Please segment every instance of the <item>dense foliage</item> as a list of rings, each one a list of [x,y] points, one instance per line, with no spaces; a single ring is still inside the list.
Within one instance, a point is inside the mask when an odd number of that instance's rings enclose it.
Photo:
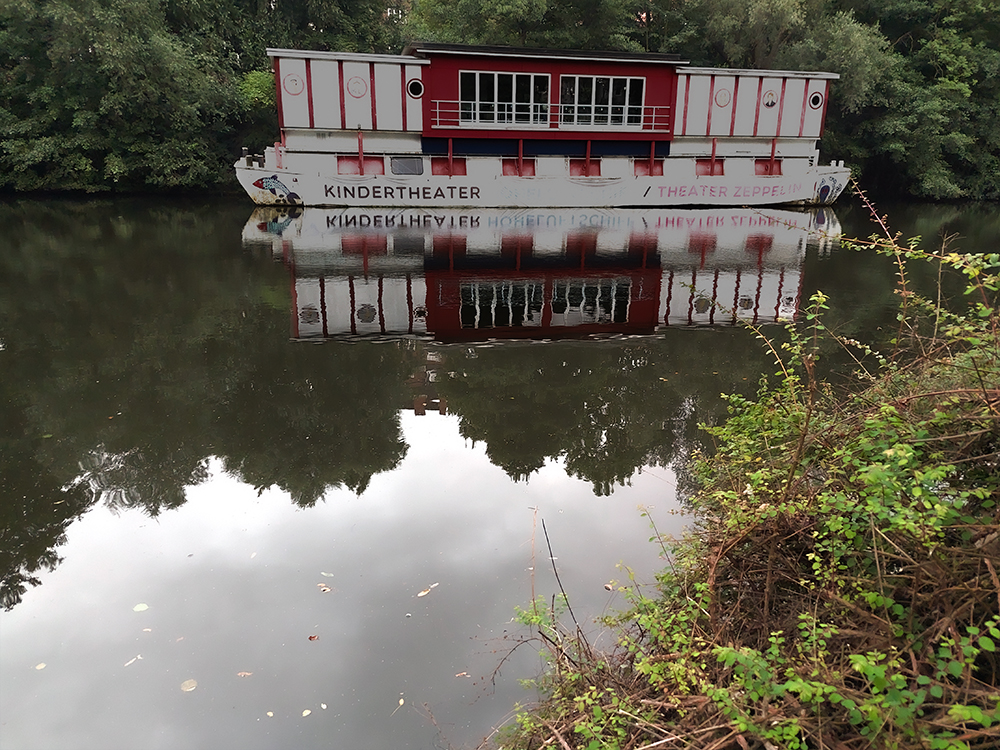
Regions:
[[[861,388],[838,394],[815,376],[826,301],[820,292],[785,346],[763,339],[779,368],[772,386],[764,384],[756,400],[731,396],[728,422],[708,429],[718,449],[694,461],[699,487],[691,502],[702,520],[696,533],[672,546],[671,566],[660,575],[656,599],[625,585],[634,608],[605,623],[621,630],[619,649],[611,655],[596,652],[579,633],[559,626],[560,607],[540,601],[520,615],[547,647],[554,669],[542,680],[550,695],[544,705],[520,715],[517,730],[504,738],[504,747],[675,748],[696,746],[724,750],[880,748],[941,749],[995,748],[1000,737],[1000,400],[1000,256],[921,251],[887,234],[873,244],[897,256],[901,305],[893,357],[841,337],[841,344],[857,353]],[[962,273],[969,281],[970,305],[953,312],[914,294],[907,266],[925,259]]]
[[[265,47],[286,47],[398,53],[406,37],[455,42],[676,52],[697,64],[766,68],[783,67],[830,70],[843,75],[835,88],[823,153],[856,166],[869,185],[900,194],[929,198],[1000,199],[1000,131],[994,125],[1000,115],[1000,0],[535,0],[324,0],[5,0],[0,5],[0,191],[55,190],[122,191],[232,187],[231,163],[243,144],[258,152],[277,132]]]

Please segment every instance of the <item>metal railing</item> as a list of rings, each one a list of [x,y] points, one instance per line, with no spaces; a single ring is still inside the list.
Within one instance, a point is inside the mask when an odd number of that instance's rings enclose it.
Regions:
[[[518,129],[554,128],[604,130],[636,130],[662,132],[670,132],[671,106],[637,106],[617,104],[589,105],[532,104],[522,103],[460,101],[454,100],[431,100],[431,124],[433,128]]]

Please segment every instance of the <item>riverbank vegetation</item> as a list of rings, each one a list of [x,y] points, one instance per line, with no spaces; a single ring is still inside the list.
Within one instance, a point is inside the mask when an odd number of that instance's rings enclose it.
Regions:
[[[754,0],[745,3],[732,0],[530,0],[506,4],[488,0],[271,0],[6,0],[0,6],[0,191],[162,191],[234,189],[231,166],[243,145],[257,153],[278,134],[267,46],[369,52],[399,52],[407,38],[477,43],[677,53],[694,64],[736,67],[822,69],[842,74],[832,90],[828,127],[822,143],[824,158],[845,160],[883,193],[934,199],[1000,199],[1000,57],[1000,0]]]
[[[620,636],[612,654],[593,649],[574,620],[565,628],[566,600],[540,600],[519,614],[547,655],[550,668],[539,681],[545,701],[522,712],[496,743],[505,748],[598,748],[735,750],[895,748],[995,748],[1000,742],[1000,339],[1000,254],[961,255],[947,241],[936,251],[921,250],[916,242],[902,243],[879,218],[882,234],[858,246],[892,255],[898,267],[899,325],[884,354],[851,339],[839,341],[856,358],[856,384],[847,390],[833,388],[816,377],[822,339],[837,335],[825,329],[825,296],[817,292],[799,325],[788,329],[784,344],[760,334],[777,366],[754,399],[730,396],[728,421],[708,429],[716,450],[695,455],[692,510],[702,520],[681,542],[654,537],[671,559],[652,596],[628,581],[620,588],[630,599],[631,609],[603,622]],[[943,273],[958,271],[968,282],[967,296],[953,306],[915,294],[908,270],[917,263],[935,263]]]

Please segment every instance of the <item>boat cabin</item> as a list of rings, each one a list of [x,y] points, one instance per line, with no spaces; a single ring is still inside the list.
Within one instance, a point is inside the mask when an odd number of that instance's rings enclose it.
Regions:
[[[781,173],[781,157],[811,155],[822,128],[832,74],[692,68],[675,55],[528,49],[413,43],[398,56],[270,49],[276,77],[281,144],[290,158],[294,152],[347,153],[338,160],[338,174],[421,174],[422,162],[406,155],[431,156],[431,174],[468,174],[466,157],[500,156],[503,175],[535,176],[549,157],[570,158],[570,176],[601,176],[604,157],[629,157],[634,164],[633,174],[663,174],[663,159],[671,155],[697,158],[696,175],[722,175],[727,157],[756,156],[755,174]]]

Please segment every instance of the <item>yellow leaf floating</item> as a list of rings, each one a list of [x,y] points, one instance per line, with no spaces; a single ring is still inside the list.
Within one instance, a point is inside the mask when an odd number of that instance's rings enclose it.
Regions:
[[[140,612],[144,611],[148,609],[148,605],[144,603],[139,603],[133,607],[133,611]]]
[[[269,717],[273,717],[274,715],[275,714],[271,711],[269,711],[265,714]]]
[[[302,712],[302,716],[305,717],[311,714],[311,710],[307,709]]]
[[[188,679],[181,683],[180,689],[185,692],[189,692],[195,690],[197,686],[197,681],[193,679]]]
[[[42,662],[38,664],[35,667],[36,670],[40,670],[44,669],[47,665],[46,663]]]
[[[423,597],[429,594],[430,593],[430,589],[429,588],[421,591],[417,594],[417,597]]]

